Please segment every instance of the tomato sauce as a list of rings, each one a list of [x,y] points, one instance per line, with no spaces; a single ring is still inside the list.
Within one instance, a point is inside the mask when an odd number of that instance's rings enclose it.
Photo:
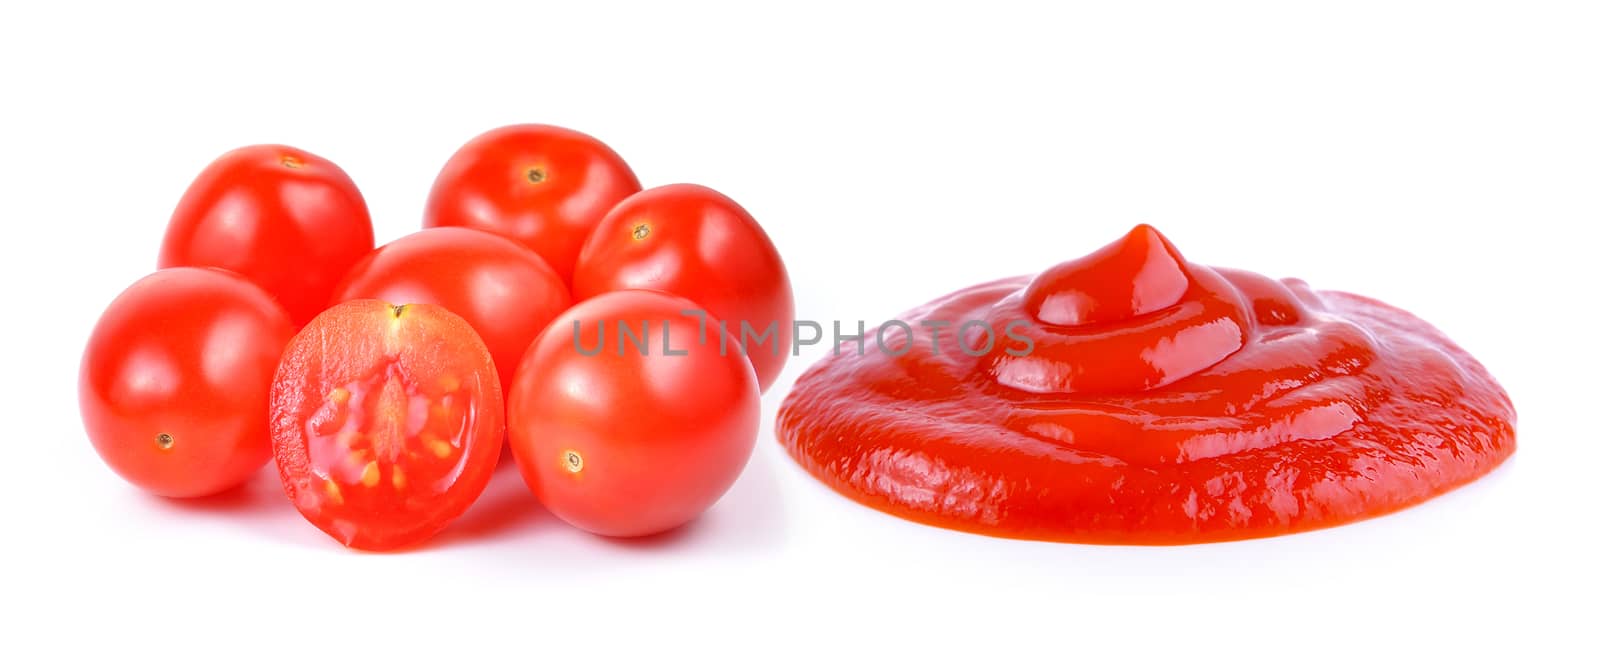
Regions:
[[[779,412],[779,436],[794,458],[825,483],[858,502],[911,520],[994,536],[1086,543],[1179,544],[1269,536],[1336,525],[1390,512],[1436,496],[1488,472],[1514,452],[1515,412],[1506,393],[1480,364],[1436,329],[1407,312],[1362,296],[1310,289],[1304,282],[1188,263],[1159,231],[1143,225],[1107,247],[1034,276],[1000,280],[959,291],[900,316],[900,322],[954,322],[935,331],[903,326],[885,330],[884,345],[828,357],[801,376]],[[1014,331],[1015,338],[980,339]]]

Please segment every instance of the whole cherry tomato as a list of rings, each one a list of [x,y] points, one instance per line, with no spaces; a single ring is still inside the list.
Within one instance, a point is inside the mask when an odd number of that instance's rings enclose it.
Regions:
[[[490,350],[504,386],[508,386],[524,351],[551,320],[571,304],[565,283],[536,253],[511,240],[480,231],[460,228],[426,229],[386,244],[358,262],[335,292],[336,301],[373,298],[395,303],[426,303],[439,305],[464,318],[482,338]]]
[[[792,289],[783,261],[770,239],[751,215],[737,203],[717,191],[699,185],[679,184],[648,189],[624,200],[608,213],[585,243],[573,281],[574,298],[582,300],[607,291],[629,288],[657,289],[682,296],[708,307],[711,316],[722,320],[730,346],[744,349],[755,369],[763,391],[770,387],[784,366],[790,352],[794,314]]]
[[[216,269],[176,268],[158,271],[134,283],[111,303],[94,328],[81,364],[79,388],[80,410],[89,439],[105,462],[122,477],[147,491],[168,497],[194,497],[215,493],[240,484],[268,460],[270,451],[266,418],[271,377],[293,329],[287,314],[266,292],[238,275]]]
[[[464,319],[431,304],[395,305],[366,298],[339,304],[317,316],[288,344],[272,384],[270,422],[274,455],[286,494],[306,519],[344,545],[365,550],[387,550],[416,545],[444,528],[481,494],[496,464],[504,438],[502,393],[489,351]]]
[[[564,280],[569,281],[579,252],[592,227],[619,201],[641,189],[637,177],[617,153],[593,137],[568,129],[547,125],[525,124],[494,129],[469,141],[450,158],[435,180],[425,210],[425,227],[463,226],[492,232],[518,241],[540,254]]]
[[[230,151],[211,163],[185,191],[168,225],[160,253],[159,267],[208,266],[230,269],[257,283],[281,303],[297,326],[303,324],[326,306],[329,296],[350,265],[373,249],[374,237],[368,209],[355,184],[338,165],[303,150],[281,145],[256,145]]]
[[[758,428],[760,394],[751,365],[733,353],[721,354],[716,337],[703,327],[704,317],[683,313],[703,309],[692,301],[658,291],[626,290],[608,293],[572,307],[535,341],[522,361],[507,401],[510,447],[526,482],[549,511],[581,529],[608,536],[639,536],[663,531],[686,523],[707,509],[730,487],[750,458]]]

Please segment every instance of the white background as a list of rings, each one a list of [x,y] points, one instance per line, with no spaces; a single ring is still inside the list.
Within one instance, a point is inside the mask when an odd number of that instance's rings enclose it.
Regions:
[[[304,663],[471,663],[481,658],[559,664],[628,656],[630,663],[779,660],[1004,663],[1161,663],[1496,658],[1552,663],[1593,657],[1596,618],[1595,231],[1600,214],[1600,20],[1587,3],[1108,3],[1104,6],[961,4],[630,7],[522,2],[491,8],[442,3],[428,10],[268,2],[232,8],[8,2],[0,12],[0,190],[5,452],[0,467],[5,546],[0,565],[0,662],[297,659]],[[269,475],[216,500],[182,503],[143,496],[101,465],[82,433],[75,401],[78,356],[98,312],[125,286],[152,269],[165,220],[189,180],[217,154],[244,143],[288,142],[339,162],[365,191],[382,242],[416,229],[431,178],[459,143],[498,124],[535,121],[569,125],[607,140],[650,185],[694,180],[728,192],[761,219],[789,262],[802,318],[880,320],[962,285],[1042,268],[1100,246],[1140,221],[1156,224],[1192,259],[1377,296],[1431,320],[1486,363],[1520,409],[1519,452],[1505,467],[1467,488],[1391,517],[1287,538],[1176,548],[1098,547],[996,540],[917,526],[848,503],[805,475],[771,438],[771,419],[789,384],[819,353],[792,362],[764,402],[765,429],[747,473],[700,522],[664,538],[622,543],[580,534],[540,510],[507,467],[475,508],[428,549],[396,556],[348,553],[300,519]]]

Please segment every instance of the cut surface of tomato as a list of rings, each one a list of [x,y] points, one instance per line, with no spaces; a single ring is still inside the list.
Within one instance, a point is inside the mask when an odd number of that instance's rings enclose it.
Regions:
[[[340,304],[321,314],[291,341],[278,368],[272,391],[271,430],[275,457],[286,494],[308,520],[344,545],[365,550],[387,550],[416,545],[444,528],[480,495],[498,459],[503,432],[503,404],[497,374],[487,348],[464,320],[437,305],[395,305],[365,298]]]

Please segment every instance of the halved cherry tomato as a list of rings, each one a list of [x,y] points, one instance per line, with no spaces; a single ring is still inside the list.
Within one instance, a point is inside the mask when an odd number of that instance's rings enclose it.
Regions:
[[[637,177],[617,153],[593,137],[568,129],[548,125],[526,124],[497,128],[470,140],[449,159],[435,180],[425,210],[425,227],[462,226],[488,231],[519,241],[542,256],[569,284],[577,256],[590,230],[617,202],[641,189]]]
[[[439,305],[466,319],[491,351],[503,386],[508,386],[524,351],[551,320],[571,304],[564,281],[535,253],[514,241],[485,232],[460,228],[426,229],[386,244],[358,262],[335,293],[336,301],[373,298],[395,303],[426,303]]]
[[[267,293],[240,276],[218,269],[174,268],[158,271],[134,283],[111,303],[94,328],[81,364],[79,390],[81,415],[90,440],[107,464],[128,481],[150,492],[169,497],[196,497],[223,491],[244,482],[270,458],[266,417],[271,378],[282,350],[294,331],[287,315]]]
[[[608,213],[586,242],[579,259],[573,283],[574,297],[580,300],[608,291],[629,288],[655,289],[680,295],[707,307],[712,316],[721,320],[733,344],[743,344],[764,391],[773,384],[789,356],[794,314],[792,289],[783,261],[770,239],[747,211],[727,196],[700,185],[679,184],[652,188],[625,199]]]
[[[228,152],[209,165],[186,190],[167,227],[158,263],[161,268],[180,266],[211,266],[233,270],[259,285],[281,303],[297,326],[303,324],[324,308],[334,287],[352,264],[374,248],[373,229],[364,199],[347,174],[334,163],[302,150],[282,145],[254,145]]]
[[[704,309],[692,301],[661,292],[623,289],[585,301],[565,313],[535,341],[521,363],[508,402],[509,438],[521,474],[540,501],[555,515],[584,530],[608,536],[639,536],[664,531],[688,522],[710,507],[733,483],[750,458],[758,428],[760,393],[751,365],[734,352],[722,353],[719,340],[702,315],[683,314]]]
[[[346,546],[369,550],[388,550],[421,543],[459,515],[481,494],[497,461],[504,433],[502,395],[489,351],[465,320],[436,305],[395,305],[364,298],[334,306],[317,317],[291,341],[276,372],[271,395],[271,433],[275,457],[286,494],[306,519]]]

